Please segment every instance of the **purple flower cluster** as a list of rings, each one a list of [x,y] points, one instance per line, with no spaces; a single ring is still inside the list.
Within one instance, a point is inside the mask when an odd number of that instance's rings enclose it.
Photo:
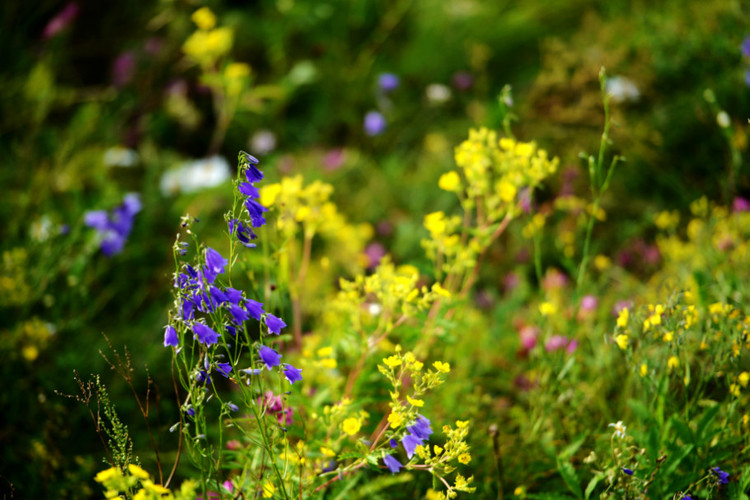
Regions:
[[[729,480],[729,473],[723,471],[718,467],[711,468],[711,472],[717,480],[719,485],[728,484]]]
[[[98,231],[101,239],[100,247],[105,256],[110,257],[121,252],[128,237],[132,229],[135,216],[141,209],[141,203],[138,194],[132,193],[127,195],[121,205],[117,207],[110,213],[104,210],[90,211],[85,213],[84,220],[85,225]]]
[[[430,421],[426,418],[420,415],[418,415],[416,422],[406,428],[410,433],[403,437],[401,441],[407,453],[408,458],[411,459],[417,447],[423,444],[433,432],[430,426]]]
[[[239,191],[245,198],[244,204],[250,220],[243,221],[238,219],[231,219],[229,222],[229,228],[230,234],[234,234],[242,244],[248,248],[252,248],[256,245],[250,242],[257,237],[253,229],[265,225],[266,221],[263,215],[268,209],[259,203],[260,194],[255,184],[263,179],[264,175],[257,167],[258,161],[254,156],[244,152],[240,152],[239,157],[241,168],[244,167],[246,182],[240,182],[238,187]]]
[[[178,289],[177,316],[200,344],[209,347],[218,343],[221,334],[201,319],[196,319],[196,311],[208,315],[223,311],[226,321],[221,327],[234,337],[239,328],[241,332],[245,322],[251,319],[265,323],[268,333],[278,335],[287,325],[282,319],[264,310],[262,303],[245,297],[243,291],[230,287],[222,287],[217,281],[217,277],[224,273],[229,262],[217,251],[212,248],[206,248],[204,256],[204,263],[196,268],[185,263],[174,279],[174,287]],[[258,160],[246,153],[240,152],[240,167],[247,180],[239,184],[239,190],[246,198],[244,202],[249,221],[232,219],[229,225],[231,233],[236,235],[240,242],[249,247],[256,246],[248,242],[256,237],[252,230],[266,223],[263,214],[267,209],[258,203],[259,193],[254,184],[263,178],[263,174],[256,166]],[[301,370],[280,361],[282,356],[272,348],[261,344],[258,348],[259,359],[269,371],[277,365],[291,384],[302,380]],[[167,325],[164,336],[164,346],[179,347],[180,341],[178,332],[173,325]],[[210,364],[207,355],[204,359],[205,368],[197,376],[200,381],[209,381]],[[231,363],[217,363],[214,368],[227,378],[232,370]],[[240,370],[247,375],[261,373],[258,369]]]

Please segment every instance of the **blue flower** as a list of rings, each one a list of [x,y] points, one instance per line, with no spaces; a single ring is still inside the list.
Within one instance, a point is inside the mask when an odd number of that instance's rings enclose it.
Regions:
[[[750,36],[746,36],[743,40],[743,41],[740,47],[742,55],[747,58],[750,58]]]
[[[239,306],[234,304],[229,304],[229,310],[232,316],[233,321],[240,326],[245,321],[249,319],[250,315],[247,311]]]
[[[239,411],[239,407],[235,404],[230,402],[228,404],[227,402],[227,406],[232,412],[236,412]]]
[[[268,313],[265,320],[267,327],[268,325],[269,332],[278,335],[283,328],[287,326],[285,322],[281,319],[269,313]]]
[[[225,266],[229,263],[226,259],[222,257],[219,252],[211,248],[207,248],[206,253],[206,264],[204,272],[204,275],[208,283],[213,283],[217,275],[225,272]]]
[[[265,312],[262,307],[264,303],[260,303],[249,298],[246,302],[245,307],[250,316],[259,321]]]
[[[218,371],[227,378],[229,377],[229,373],[232,371],[232,367],[230,363],[217,363],[217,371]]]
[[[235,234],[240,242],[247,248],[253,248],[257,246],[253,243],[251,243],[251,240],[256,239],[257,235],[252,231],[251,226],[246,225],[241,221],[237,219],[232,219],[229,223],[229,230],[230,234]]]
[[[416,422],[406,428],[410,433],[403,437],[401,441],[407,453],[408,458],[412,458],[417,446],[423,445],[424,441],[428,439],[433,432],[430,426],[430,421],[426,418],[420,415],[418,415]]]
[[[375,136],[380,134],[385,131],[386,125],[386,121],[384,117],[380,112],[376,111],[370,111],[365,115],[364,124],[364,129],[366,134],[370,136]]]
[[[718,479],[718,483],[721,484],[728,484],[729,473],[722,471],[719,467],[715,467],[711,469],[711,471]]]
[[[254,199],[260,199],[260,194],[258,190],[252,183],[248,182],[243,182],[239,184],[239,191],[244,195]]]
[[[622,467],[622,471],[627,475],[632,476],[634,473],[634,471],[628,468]]]
[[[398,442],[394,439],[390,439],[389,443],[391,448],[396,448],[398,446]]]
[[[266,221],[262,214],[268,210],[268,209],[255,200],[248,198],[244,203],[250,217],[252,226],[256,228],[265,225]]]
[[[274,366],[279,366],[281,357],[282,357],[278,352],[271,348],[266,346],[261,345],[258,349],[261,359],[265,365],[268,370],[271,370]]]
[[[168,324],[165,331],[164,340],[164,345],[165,347],[169,346],[178,347],[179,341],[177,333],[174,327]]]
[[[229,302],[236,305],[239,305],[239,303],[242,298],[242,291],[229,287],[228,286],[224,292]]]
[[[391,92],[397,88],[400,84],[400,80],[398,76],[392,73],[381,73],[378,78],[378,85],[381,91],[385,93]]]
[[[110,257],[121,252],[128,237],[132,229],[135,215],[141,210],[141,203],[138,194],[131,193],[126,196],[122,204],[114,209],[110,214],[102,210],[86,212],[84,216],[84,221],[85,225],[94,229],[98,232],[101,239],[100,248],[106,257]]]
[[[384,463],[391,472],[393,474],[397,473],[403,466],[397,459],[390,455],[385,455],[383,459]]]
[[[285,363],[283,370],[286,378],[292,385],[297,381],[302,381],[301,370],[296,368],[289,364]]]
[[[195,323],[192,328],[194,333],[197,337],[199,342],[208,346],[209,345],[216,344],[220,335],[209,327],[201,323]]]

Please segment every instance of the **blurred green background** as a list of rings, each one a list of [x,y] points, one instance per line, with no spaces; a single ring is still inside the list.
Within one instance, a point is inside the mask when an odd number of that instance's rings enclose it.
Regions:
[[[0,369],[6,385],[2,391],[0,492],[22,498],[97,497],[91,476],[102,467],[103,452],[87,407],[57,393],[76,394],[75,369],[84,378],[100,373],[121,415],[138,414],[128,386],[108,368],[98,351],[108,352],[106,335],[122,355],[127,344],[133,363],[134,386],[145,395],[147,365],[150,372],[152,425],[162,432],[176,421],[168,353],[161,344],[173,267],[171,246],[182,214],[198,215],[205,240],[224,232],[222,215],[231,201],[228,185],[239,148],[258,156],[270,181],[300,173],[335,185],[334,200],[350,221],[374,226],[373,242],[383,246],[399,262],[424,262],[420,228],[424,213],[455,208],[455,198],[436,189],[438,176],[453,167],[453,149],[472,127],[502,128],[497,98],[506,83],[513,88],[514,133],[522,140],[533,140],[561,159],[562,171],[539,195],[540,206],[567,188],[587,198],[587,175],[577,154],[596,151],[604,118],[598,76],[603,65],[610,77],[614,149],[628,158],[603,202],[609,222],[596,228],[597,253],[622,257],[622,266],[644,278],[654,267],[637,243],[653,239],[652,218],[663,209],[687,212],[690,203],[701,196],[727,204],[750,195],[746,163],[750,60],[741,50],[750,12],[744,2],[542,0],[526,1],[243,1],[41,2],[6,1],[0,5],[0,239]],[[142,205],[123,252],[109,258],[101,254],[96,232],[83,224],[86,211],[114,209],[130,191],[139,193]],[[217,15],[217,26],[232,29],[229,43],[203,40],[200,51],[216,42],[215,53],[191,56],[184,43],[197,31],[190,15],[205,5]],[[496,266],[482,277],[480,288],[497,297],[505,273],[522,261],[529,243],[518,237],[506,243],[512,254],[490,256]],[[128,418],[137,449],[149,454],[144,422]],[[551,245],[544,255],[544,264],[565,267]],[[396,76],[399,83],[382,86],[383,74]]]

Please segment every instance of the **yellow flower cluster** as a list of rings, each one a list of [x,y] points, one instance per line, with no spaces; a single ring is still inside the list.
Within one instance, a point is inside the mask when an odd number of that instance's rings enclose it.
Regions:
[[[497,132],[482,128],[478,130],[471,130],[468,139],[458,146],[455,151],[455,162],[463,173],[465,180],[465,192],[464,207],[471,207],[479,199],[483,200],[484,210],[490,220],[498,220],[514,209],[518,191],[524,188],[532,188],[556,171],[559,162],[557,158],[550,159],[545,151],[537,148],[534,143],[519,142],[511,138],[498,139]],[[451,191],[456,191],[462,188],[461,181],[457,182],[455,177],[442,178],[442,184]]]
[[[316,180],[306,185],[301,175],[283,178],[281,182],[267,185],[260,190],[260,204],[279,212],[274,216],[278,228],[284,236],[290,238],[300,233],[301,227],[304,239],[310,239],[319,234],[332,243],[326,253],[329,265],[331,261],[345,264],[360,263],[359,267],[350,270],[357,271],[363,262],[363,250],[366,243],[373,235],[372,227],[368,224],[350,225],[330,199],[333,192],[333,186]]]
[[[203,7],[193,14],[192,19],[198,28],[184,43],[182,48],[187,57],[203,67],[209,67],[215,65],[220,58],[229,53],[233,43],[233,33],[231,29],[226,27],[215,27],[216,23],[216,17],[209,8]]]
[[[105,489],[105,498],[121,498],[121,494],[128,493],[140,483],[140,487],[133,496],[133,500],[191,500],[195,498],[199,483],[193,480],[187,480],[182,483],[180,490],[172,491],[159,484],[154,483],[149,474],[138,465],[128,464],[126,473],[115,466],[100,472],[94,477],[95,481],[102,484]]]

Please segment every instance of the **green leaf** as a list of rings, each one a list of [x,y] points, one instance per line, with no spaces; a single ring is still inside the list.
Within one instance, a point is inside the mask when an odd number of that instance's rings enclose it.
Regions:
[[[702,416],[697,426],[696,435],[698,445],[704,444],[711,439],[711,436],[706,436],[706,432],[722,407],[718,403],[708,409]]]
[[[567,460],[578,451],[585,441],[588,435],[588,432],[584,432],[574,439],[576,440],[569,444],[559,453],[558,458]]]
[[[681,420],[675,415],[670,418],[669,423],[675,430],[678,436],[683,442],[685,444],[695,443],[695,436],[693,432],[688,425]]]
[[[592,478],[588,484],[584,493],[585,499],[588,500],[593,492],[599,481],[600,481],[602,477],[601,475],[597,475]]]
[[[582,498],[583,496],[582,490],[574,468],[572,464],[566,460],[564,461],[558,458],[557,463],[557,468],[569,490],[578,498]]]
[[[667,477],[674,473],[684,458],[694,451],[695,446],[691,444],[683,448],[675,455],[668,457],[668,460],[662,471],[663,476]]]

